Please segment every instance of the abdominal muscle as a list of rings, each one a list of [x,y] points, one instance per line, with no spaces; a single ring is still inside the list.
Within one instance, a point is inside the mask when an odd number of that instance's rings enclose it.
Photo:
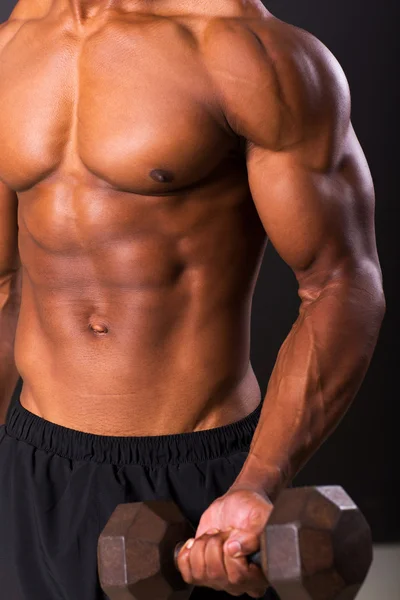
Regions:
[[[211,429],[240,420],[255,410],[260,401],[260,390],[249,360],[249,337],[250,301],[241,307],[226,304],[208,289],[207,277],[184,269],[175,282],[165,286],[136,289],[120,289],[87,287],[74,292],[34,286],[28,274],[24,272],[21,306],[15,345],[15,361],[23,382],[20,400],[23,407],[43,419],[68,428],[99,435],[126,436],[166,435]]]

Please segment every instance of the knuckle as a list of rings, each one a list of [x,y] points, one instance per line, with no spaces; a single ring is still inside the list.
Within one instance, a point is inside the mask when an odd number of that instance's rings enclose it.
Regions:
[[[262,522],[266,519],[266,515],[265,514],[260,508],[255,508],[250,512],[249,517],[249,521],[252,523],[256,524]]]
[[[223,582],[209,580],[207,584],[206,583],[207,587],[208,587],[216,591],[224,591],[225,589]]]
[[[197,561],[193,562],[191,566],[191,570],[193,578],[196,582],[200,582],[204,580],[206,576],[204,561]]]
[[[260,591],[255,591],[257,592],[251,591],[252,592],[247,592],[250,597],[255,598],[261,599],[264,598],[264,597],[267,592],[267,588],[268,590],[267,586],[266,588]]]
[[[223,571],[221,568],[217,567],[209,567],[207,570],[207,574],[209,579],[211,580],[218,581],[222,579],[223,579],[224,575]]]
[[[234,585],[243,585],[246,581],[246,574],[240,571],[236,571],[232,573],[231,572],[229,579],[230,583]]]
[[[250,513],[248,517],[252,520],[256,520],[262,517],[262,511],[259,509],[261,508],[253,508]]]
[[[244,590],[240,589],[239,589],[236,587],[228,586],[223,589],[230,595],[228,596],[238,596],[242,597]]]
[[[188,572],[181,572],[182,579],[183,579],[185,583],[190,584],[194,583],[193,582],[193,579],[190,573]]]
[[[201,567],[194,567],[196,568],[192,568],[192,571],[193,581],[198,584],[203,581],[204,581],[205,577],[204,569]]]

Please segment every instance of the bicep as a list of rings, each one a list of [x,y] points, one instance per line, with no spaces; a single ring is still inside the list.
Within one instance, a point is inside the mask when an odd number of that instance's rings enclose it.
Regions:
[[[258,147],[251,148],[248,152],[247,164],[250,190],[260,218],[271,241],[278,252],[299,277],[305,273],[317,273],[322,278],[331,276],[339,266],[353,264],[358,266],[367,261],[377,262],[374,226],[374,190],[371,176],[366,159],[351,124],[343,141],[336,165],[328,169],[318,169],[306,159],[300,148],[289,149],[275,152]]]
[[[9,188],[0,180],[0,284],[2,278],[5,278],[18,269],[20,265],[18,246],[18,201],[16,193]]]

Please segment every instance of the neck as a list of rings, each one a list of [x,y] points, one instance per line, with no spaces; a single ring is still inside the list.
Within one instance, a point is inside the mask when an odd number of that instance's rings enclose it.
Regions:
[[[76,19],[81,22],[87,19],[93,18],[112,8],[118,8],[118,7],[128,3],[124,0],[67,0],[67,2]]]

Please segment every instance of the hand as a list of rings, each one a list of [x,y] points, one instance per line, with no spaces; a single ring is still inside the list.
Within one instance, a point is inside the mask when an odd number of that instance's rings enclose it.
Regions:
[[[232,487],[225,495],[214,501],[201,517],[194,539],[188,540],[180,552],[177,560],[179,569],[185,582],[197,586],[204,586],[220,591],[225,591],[234,596],[239,596],[245,593],[254,598],[261,598],[266,592],[269,584],[260,568],[248,562],[245,556],[260,549],[259,538],[265,528],[273,508],[271,501],[263,492],[249,488],[236,488]]]

